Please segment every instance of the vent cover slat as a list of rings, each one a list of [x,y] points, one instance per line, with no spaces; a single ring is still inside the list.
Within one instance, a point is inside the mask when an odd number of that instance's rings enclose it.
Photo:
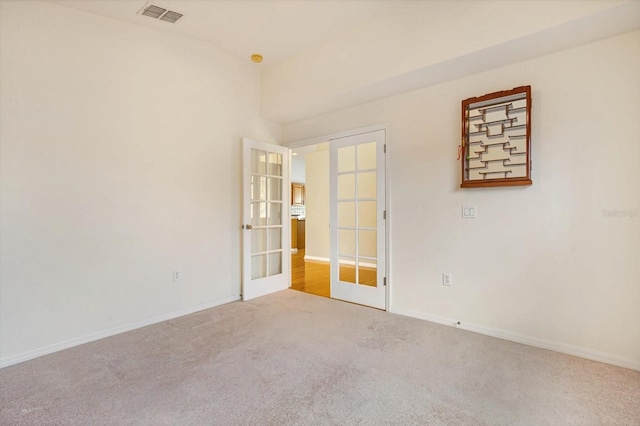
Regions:
[[[142,13],[142,15],[151,17],[157,19],[164,14],[167,10],[157,6],[151,5],[144,9]]]
[[[164,15],[160,17],[161,18],[159,19],[167,22],[174,23],[184,15],[177,12],[171,11],[167,11]]]

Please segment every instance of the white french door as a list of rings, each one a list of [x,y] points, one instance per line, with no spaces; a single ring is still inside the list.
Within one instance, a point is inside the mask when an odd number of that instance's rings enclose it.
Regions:
[[[290,193],[289,176],[289,148],[250,139],[243,137],[243,250],[242,296],[244,301],[270,293],[288,288],[290,284],[290,231],[289,208]]]
[[[380,130],[331,140],[330,145],[330,197],[331,261],[331,297],[381,309],[386,309],[386,284],[385,243],[386,239],[385,216],[385,130]]]

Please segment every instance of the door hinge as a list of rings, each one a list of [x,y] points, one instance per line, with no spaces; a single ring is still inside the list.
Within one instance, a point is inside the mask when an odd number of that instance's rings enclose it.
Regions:
[[[383,146],[383,151],[385,154],[387,150],[386,145],[385,143]]]
[[[387,279],[385,276],[383,279],[383,285],[386,286],[387,284]]]
[[[385,209],[383,212],[383,220],[386,220],[386,215],[387,217],[386,211]]]

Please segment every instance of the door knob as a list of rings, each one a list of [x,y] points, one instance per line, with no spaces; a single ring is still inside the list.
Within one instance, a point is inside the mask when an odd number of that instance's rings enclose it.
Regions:
[[[251,224],[248,224],[244,226],[245,229],[250,230],[253,228]]]

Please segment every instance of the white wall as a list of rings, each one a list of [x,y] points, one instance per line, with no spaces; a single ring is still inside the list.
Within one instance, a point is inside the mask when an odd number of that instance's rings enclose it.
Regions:
[[[296,155],[292,156],[291,167],[291,182],[296,183],[300,183],[304,184],[306,180],[306,168],[304,155]]]
[[[261,88],[259,70],[208,44],[41,2],[1,1],[0,6],[1,209],[0,356],[5,364],[39,353],[79,341],[82,337],[170,314],[237,298],[240,291],[241,136],[278,141],[282,128],[259,118]],[[172,282],[173,268],[182,271],[182,281]]]
[[[390,189],[391,261],[390,281],[393,311],[453,324],[455,320],[470,328],[640,369],[640,216],[612,218],[603,217],[603,209],[615,209],[632,214],[640,209],[640,41],[639,30],[580,47],[310,119],[285,125],[285,140],[292,141],[385,122],[390,124]],[[531,83],[533,90],[533,187],[459,190],[459,163],[455,156],[460,137],[460,111],[462,99]],[[460,219],[462,205],[477,205],[479,215],[477,220]],[[441,272],[453,273],[453,287],[444,287],[441,283]]]
[[[305,154],[306,171],[305,200],[306,208],[305,257],[318,258],[329,260],[329,242],[330,238],[329,225],[329,152],[327,143],[317,145],[318,151]]]

